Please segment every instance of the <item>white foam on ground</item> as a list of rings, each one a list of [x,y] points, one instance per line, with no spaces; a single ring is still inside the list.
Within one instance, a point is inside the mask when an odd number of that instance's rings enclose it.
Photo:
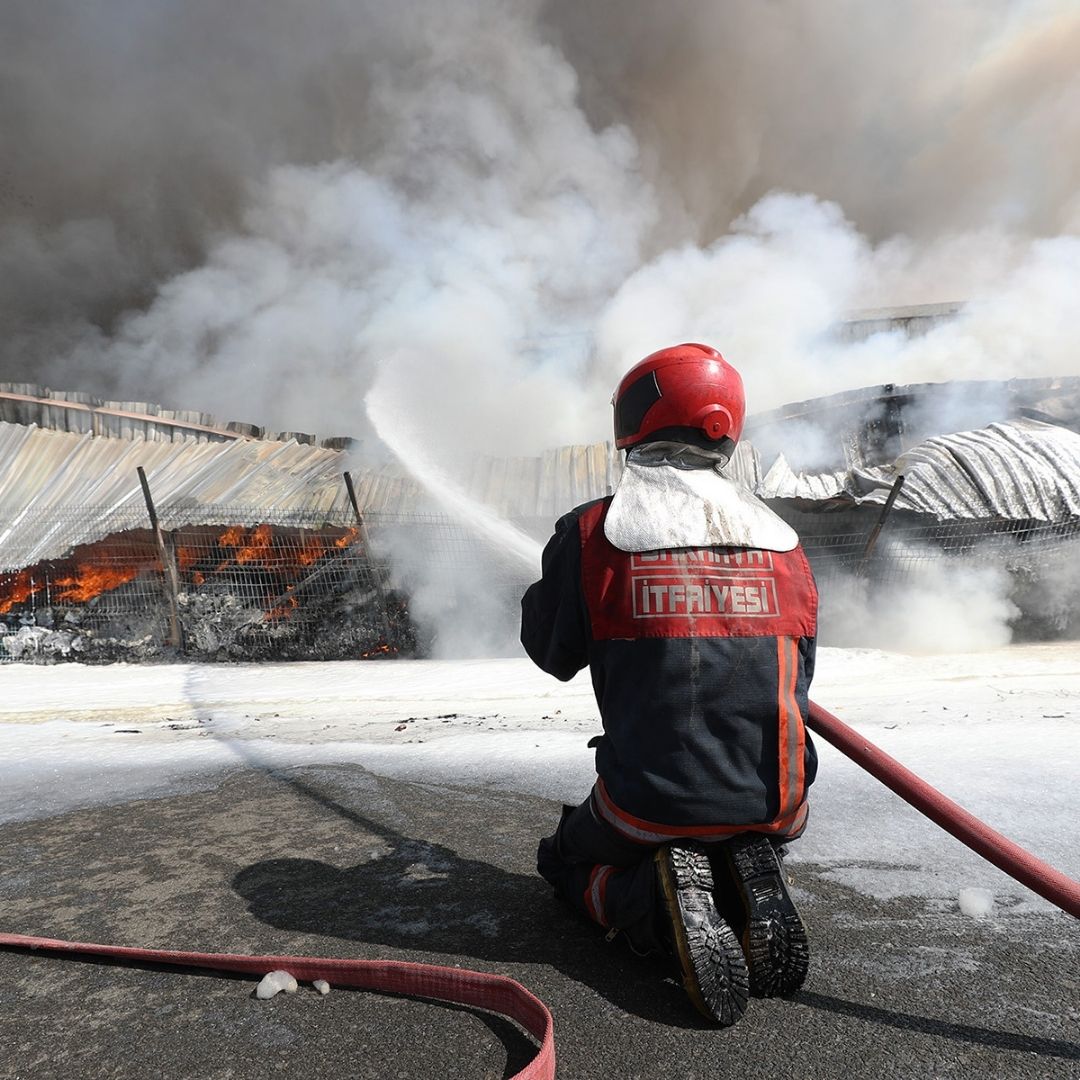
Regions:
[[[214,783],[224,770],[237,767],[279,768],[352,762],[387,777],[526,793],[559,803],[582,800],[593,780],[593,752],[584,744],[601,729],[587,673],[565,685],[540,673],[527,660],[413,661],[232,665],[0,667],[0,821],[40,817],[77,807],[157,795]],[[864,650],[821,649],[812,697],[869,739],[995,828],[1072,877],[1080,879],[1080,852],[1073,840],[1079,814],[1080,643],[1001,648],[984,653],[915,657]],[[821,765],[806,836],[792,847],[792,863],[813,862],[844,886],[875,897],[920,896],[955,912],[960,889],[984,889],[1015,910],[1052,908],[957,842],[818,738]]]
[[[261,1000],[270,999],[280,992],[295,993],[298,988],[297,980],[290,973],[283,970],[275,970],[265,975],[256,988],[256,997]]]
[[[990,890],[975,888],[967,888],[959,890],[958,901],[961,912],[965,915],[972,918],[985,918],[993,912],[994,904],[994,895]]]

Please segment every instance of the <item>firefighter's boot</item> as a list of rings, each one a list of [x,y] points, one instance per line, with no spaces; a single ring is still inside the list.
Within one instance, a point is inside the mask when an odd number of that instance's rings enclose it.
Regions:
[[[707,1018],[723,1026],[734,1024],[742,1015],[748,1003],[749,985],[746,963],[737,937],[717,909],[713,897],[713,878],[708,856],[700,846],[691,842],[677,841],[660,847],[653,857],[660,894],[666,915],[663,937],[669,939],[671,951],[678,962],[684,986],[695,1007]]]
[[[795,993],[805,981],[809,965],[809,948],[806,930],[790,895],[777,851],[771,841],[761,834],[745,833],[719,846],[712,858],[719,886],[717,901],[741,941],[749,970],[751,992],[758,997],[786,996]]]

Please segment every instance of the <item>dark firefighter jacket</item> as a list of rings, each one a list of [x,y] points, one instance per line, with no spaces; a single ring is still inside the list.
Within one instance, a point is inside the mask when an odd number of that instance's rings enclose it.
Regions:
[[[593,791],[593,810],[625,836],[652,845],[680,835],[714,839],[750,829],[794,838],[806,824],[806,792],[816,773],[817,756],[804,725],[815,656],[817,593],[802,547],[786,553],[724,546],[628,554],[609,544],[602,527],[611,497],[581,506],[560,519],[543,555],[542,576],[523,596],[521,641],[531,658],[546,672],[567,681],[588,663],[605,731],[596,751],[597,782]]]

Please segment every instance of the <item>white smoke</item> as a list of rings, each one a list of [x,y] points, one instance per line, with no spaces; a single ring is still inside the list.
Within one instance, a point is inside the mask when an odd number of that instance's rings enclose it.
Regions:
[[[415,449],[454,478],[478,452],[525,454],[608,435],[610,389],[629,365],[654,348],[685,339],[715,343],[744,374],[751,411],[868,383],[1080,373],[1080,237],[1080,16],[1072,5],[1045,0],[913,1],[895,9],[842,0],[812,5],[633,0],[412,0],[405,4],[236,0],[227,13],[207,0],[146,10],[137,0],[5,6],[0,31],[19,62],[2,88],[10,122],[1,136],[0,217],[0,372],[63,387],[147,398],[276,427],[376,438],[364,415],[369,394],[406,420]],[[833,332],[851,309],[939,300],[968,301],[960,317],[916,340],[891,332],[852,345]]]
[[[880,583],[858,576],[833,579],[821,599],[819,641],[827,646],[888,649],[913,654],[962,653],[1000,648],[1011,640],[1011,624],[1020,611],[1009,598],[1011,579],[1000,563],[935,557],[935,552],[910,550],[894,555],[909,562],[910,568],[901,581]]]
[[[742,372],[751,409],[764,410],[791,401],[877,383],[1080,374],[1080,322],[1072,313],[1080,284],[1080,237],[1070,235],[1027,242],[996,230],[950,239],[924,249],[899,239],[873,246],[844,216],[840,207],[811,197],[777,193],[765,198],[708,249],[686,248],[667,253],[635,273],[622,286],[598,323],[603,382],[611,383],[634,360],[678,338],[722,343],[724,355]],[[899,295],[920,303],[942,298],[931,272],[937,257],[951,279],[947,298],[967,300],[958,316],[915,338],[894,330],[853,344],[832,333],[845,314]]]
[[[371,73],[367,107],[384,138],[363,160],[304,167],[280,166],[253,187],[240,232],[214,241],[202,265],[167,282],[147,308],[124,318],[113,338],[90,337],[50,369],[151,371],[161,399],[242,412],[278,427],[354,432],[363,422],[363,398],[380,371],[404,396],[404,403],[442,455],[514,444],[527,454],[572,437],[576,416],[566,380],[588,357],[587,319],[639,260],[641,239],[654,214],[649,192],[635,171],[635,144],[624,128],[592,132],[575,103],[575,76],[564,60],[531,36],[528,23],[512,8],[479,2],[452,10],[432,4],[411,65],[377,65]]]

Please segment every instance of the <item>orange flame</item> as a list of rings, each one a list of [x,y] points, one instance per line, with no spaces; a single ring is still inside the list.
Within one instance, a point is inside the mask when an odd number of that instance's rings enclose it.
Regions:
[[[236,548],[234,558],[236,563],[244,565],[257,561],[266,561],[273,551],[273,528],[268,524],[262,524],[249,531],[242,526],[234,526],[224,530],[217,540],[218,547]],[[219,568],[228,565],[226,560]]]
[[[265,614],[265,621],[272,621],[288,617],[289,614],[299,606],[299,599],[293,594],[294,586],[289,585],[286,590],[286,597],[283,603]]]
[[[21,604],[31,597],[44,586],[44,580],[33,581],[31,569],[24,569],[15,574],[13,580],[3,586],[3,597],[0,601],[0,614],[5,614],[17,605]]]
[[[236,559],[238,563],[245,564],[259,560],[265,560],[271,551],[272,545],[272,527],[266,523],[259,526],[251,532],[248,544],[243,547],[237,552]]]
[[[238,547],[243,544],[246,531],[243,526],[234,526],[224,530],[218,538],[217,542],[220,546],[231,547]]]
[[[130,565],[117,568],[101,564],[79,563],[73,575],[55,579],[55,584],[64,590],[56,594],[56,599],[62,601],[85,602],[106,591],[114,589],[132,580],[138,575],[140,567],[136,565]]]
[[[361,654],[361,658],[366,659],[394,655],[398,653],[398,648],[385,642],[374,648]]]
[[[316,535],[305,539],[297,555],[297,561],[302,566],[309,566],[319,561],[326,554],[326,548],[321,538]]]
[[[237,567],[249,567],[258,575],[259,587],[265,589],[264,602],[267,620],[286,618],[300,606],[300,599],[293,593],[300,578],[322,560],[335,558],[358,539],[361,530],[354,527],[330,534],[289,529],[277,530],[267,523],[256,527],[200,528],[177,535],[185,541],[174,544],[176,566],[191,589],[205,585],[219,570],[237,574]],[[78,550],[72,559],[50,562],[0,576],[0,615],[6,614],[44,590],[49,590],[52,602],[83,603],[135,579],[143,570],[160,574],[160,562],[154,549],[133,549],[129,556],[117,560],[113,549],[95,544]],[[148,543],[141,538],[136,545]]]

